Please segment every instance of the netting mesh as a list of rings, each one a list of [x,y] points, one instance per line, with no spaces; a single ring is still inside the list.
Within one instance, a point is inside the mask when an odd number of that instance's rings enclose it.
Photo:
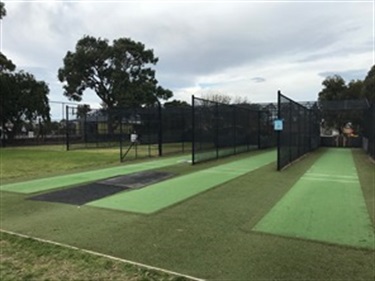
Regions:
[[[283,123],[283,128],[278,134],[278,171],[303,155],[319,146],[320,132],[320,118],[317,110],[309,109],[279,93],[278,96],[278,117]]]
[[[121,159],[125,158],[124,153],[132,157],[138,158],[144,156],[148,157],[166,155],[164,154],[191,151],[191,133],[192,129],[191,112],[191,107],[162,107],[158,105],[146,107],[113,109],[109,110],[103,109],[99,109],[87,111],[83,111],[78,107],[69,106],[66,108],[67,140],[67,150],[87,148],[121,148]],[[132,141],[132,135],[136,135],[136,142]]]
[[[230,105],[193,97],[193,163],[196,163],[248,151],[254,149],[269,147],[275,144],[275,135],[271,129],[272,125],[272,116],[269,112],[238,105]]]
[[[191,109],[190,105],[185,107],[168,107],[162,108],[161,113],[162,122],[161,139],[163,147],[163,154],[173,153],[178,151],[185,152],[191,151],[192,117]]]
[[[364,148],[373,159],[375,160],[375,104],[371,104],[373,105],[365,112],[364,125],[364,130],[363,134],[366,141],[364,143]]]

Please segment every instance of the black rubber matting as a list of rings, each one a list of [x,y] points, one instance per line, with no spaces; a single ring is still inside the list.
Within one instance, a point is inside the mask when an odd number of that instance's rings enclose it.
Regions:
[[[142,172],[121,176],[120,176],[92,183],[76,187],[51,192],[27,198],[31,200],[54,202],[65,203],[75,205],[82,205],[114,194],[126,190],[141,188],[164,180],[173,176],[171,173],[159,172]]]
[[[130,188],[139,188],[159,182],[171,177],[174,174],[163,172],[155,172],[145,171],[147,172],[143,172],[131,174],[123,176],[120,176],[100,181],[98,183],[112,186],[116,186]]]
[[[85,185],[67,189],[55,191],[31,197],[27,198],[31,200],[43,201],[64,203],[76,205],[82,205],[87,203],[122,191],[127,188],[116,186],[111,186],[95,183]]]

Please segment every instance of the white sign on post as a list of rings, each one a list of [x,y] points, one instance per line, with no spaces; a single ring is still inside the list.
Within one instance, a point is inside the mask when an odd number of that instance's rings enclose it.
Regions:
[[[138,135],[136,134],[131,134],[130,137],[130,141],[133,143],[137,142]]]

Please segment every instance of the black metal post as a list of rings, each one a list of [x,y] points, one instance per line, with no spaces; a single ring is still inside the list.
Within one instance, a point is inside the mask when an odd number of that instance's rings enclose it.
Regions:
[[[277,170],[280,171],[281,169],[281,162],[280,164],[281,158],[281,131],[277,131]],[[278,91],[278,108],[277,106],[278,114],[278,120],[281,120],[281,104],[280,106],[281,100],[281,96],[280,98],[281,93],[282,92]]]
[[[67,104],[66,109],[66,113],[65,111],[66,117],[66,146],[68,152],[70,148],[69,133],[69,107]]]
[[[195,162],[195,102],[194,95],[192,95],[192,107],[191,111],[192,115],[192,163],[194,166]]]
[[[262,148],[261,147],[261,121],[260,123],[261,119],[261,110],[258,110],[257,113],[258,122],[257,127],[258,125],[257,132],[257,137],[258,149]]]
[[[123,129],[122,122],[123,124],[122,119],[123,119],[122,115],[122,111],[120,114],[120,138],[119,142],[120,148],[120,162],[123,162],[123,156],[122,158],[123,154]]]
[[[158,116],[159,126],[158,143],[159,143],[158,146],[159,157],[162,156],[162,142],[163,138],[162,133],[162,116],[161,105],[159,101],[158,102]]]
[[[219,123],[218,110],[219,104],[217,103],[215,103],[215,116],[214,120],[216,120],[215,125],[215,140],[216,152],[216,159],[220,158],[219,157]]]
[[[233,142],[234,149],[234,153],[235,155],[237,151],[236,146],[237,146],[236,139],[236,130],[237,132],[236,124],[237,126],[236,121],[236,111],[234,106],[233,108],[233,126],[234,124],[233,128],[234,132],[233,130],[234,135]]]

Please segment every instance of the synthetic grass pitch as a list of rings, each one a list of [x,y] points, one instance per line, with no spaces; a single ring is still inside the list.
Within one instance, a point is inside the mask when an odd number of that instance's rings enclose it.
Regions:
[[[60,176],[39,179],[22,182],[3,185],[0,186],[0,190],[26,194],[50,190],[62,187],[92,182],[112,177],[134,173],[169,166],[184,161],[188,161],[188,156],[183,156],[169,158],[153,160],[136,164],[126,165],[103,169]]]
[[[172,176],[174,174],[162,172],[146,171],[128,175],[116,177],[93,183],[88,184],[81,186],[50,192],[28,198],[28,199],[32,200],[54,202],[64,203],[76,205],[82,205],[101,198],[115,194],[122,191],[127,190],[145,187],[146,186],[166,179]]]
[[[292,188],[252,230],[285,236],[315,240],[346,245],[374,249],[375,243],[373,228],[364,200],[354,162],[351,154],[351,150],[334,148],[327,150]]]
[[[145,188],[128,192],[123,192],[90,203],[87,205],[99,207],[119,210],[146,214],[150,214],[182,201],[195,195],[235,178],[275,161],[275,152],[271,151],[214,167],[151,185]]]

